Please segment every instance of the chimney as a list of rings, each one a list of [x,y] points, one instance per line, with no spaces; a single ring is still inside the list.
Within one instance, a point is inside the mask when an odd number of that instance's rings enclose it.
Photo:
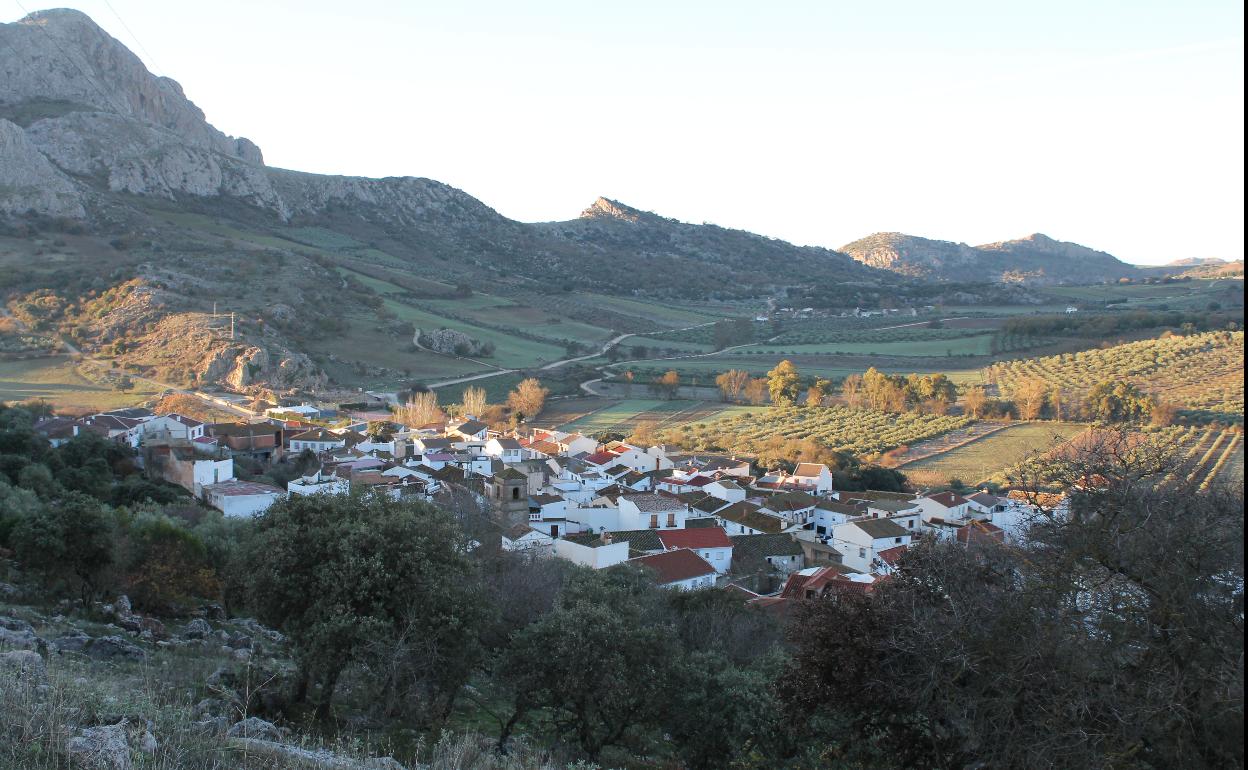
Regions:
[[[606,531],[604,527],[600,535],[601,542],[605,545],[610,545],[613,541],[613,537],[610,532]]]

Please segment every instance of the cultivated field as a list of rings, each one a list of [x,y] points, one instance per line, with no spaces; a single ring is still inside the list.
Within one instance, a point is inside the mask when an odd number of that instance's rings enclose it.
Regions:
[[[1128,381],[1164,400],[1175,403],[1197,418],[1242,422],[1244,410],[1244,332],[1215,332],[1138,341],[1101,349],[996,363],[985,370],[985,377],[999,386],[1003,394],[1010,395],[1019,383],[1030,378],[1039,378],[1079,396],[1098,383],[1104,381]]]
[[[935,436],[968,425],[970,420],[959,416],[942,416],[908,413],[896,414],[866,410],[856,410],[840,406],[811,408],[794,406],[769,408],[692,425],[682,438],[685,443],[700,441],[740,452],[751,452],[764,443],[775,438],[787,440],[812,440],[831,449],[863,455],[879,454],[899,446]]]
[[[64,357],[43,358],[9,361],[0,361],[0,402],[21,402],[33,400],[44,400],[53,404],[61,411],[78,412],[99,411],[138,404],[157,395],[157,390],[141,381],[134,379],[134,388],[122,392],[103,382],[98,382],[85,376],[74,362]]]
[[[899,464],[899,469],[917,486],[943,486],[956,479],[971,485],[977,485],[1016,465],[1035,453],[1041,452],[1086,430],[1088,426],[1078,423],[1048,422],[1032,422],[1015,424],[971,440],[925,458]]]

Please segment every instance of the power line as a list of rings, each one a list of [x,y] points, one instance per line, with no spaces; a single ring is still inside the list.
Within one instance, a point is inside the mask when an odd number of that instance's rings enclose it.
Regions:
[[[118,20],[122,26],[131,37],[150,63],[154,69],[161,69],[154,58],[120,15],[114,8],[109,0],[104,0],[105,4]]]
[[[89,83],[104,100],[107,105],[117,110],[119,114],[126,115],[129,111],[123,107],[119,110],[117,104],[100,86],[95,80],[88,75],[73,57],[69,56],[56,39],[46,28],[44,24],[34,24],[46,35],[48,40],[62,57],[72,65],[85,82]],[[27,17],[32,16],[31,12],[27,10],[20,0],[13,0]]]

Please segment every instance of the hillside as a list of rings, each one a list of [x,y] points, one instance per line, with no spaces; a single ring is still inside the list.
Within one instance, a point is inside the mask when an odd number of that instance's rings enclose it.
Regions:
[[[1188,277],[1196,279],[1215,279],[1242,276],[1244,272],[1244,259],[1230,261],[1218,258],[1187,258],[1173,261],[1161,266],[1139,266],[1140,271],[1145,275],[1151,277]]]
[[[1019,239],[975,246],[896,233],[877,233],[842,246],[839,250],[866,265],[918,279],[949,282],[993,281],[1044,285],[1092,283],[1139,277],[1138,269],[1119,260],[1111,255],[1076,244],[1058,241],[1041,234],[1035,234]]]
[[[772,276],[802,275],[803,282],[852,280],[893,283],[891,276],[865,270],[843,255],[717,228],[676,223],[653,215],[634,219],[628,227],[612,227],[594,216],[555,225],[534,225],[511,221],[468,194],[437,181],[406,177],[376,179],[317,175],[267,167],[260,149],[247,139],[227,136],[212,126],[172,79],[153,76],[136,56],[79,11],[51,9],[0,27],[0,139],[0,213],[34,212],[83,220],[96,228],[108,225],[106,210],[115,204],[133,208],[121,193],[176,202],[182,209],[203,210],[219,218],[247,218],[273,230],[316,223],[366,242],[385,244],[416,266],[426,259],[445,260],[443,272],[477,281],[544,282],[685,295],[767,293],[783,283]]]

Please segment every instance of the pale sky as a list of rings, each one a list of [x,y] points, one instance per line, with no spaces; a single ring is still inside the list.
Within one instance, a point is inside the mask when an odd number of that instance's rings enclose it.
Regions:
[[[741,228],[799,243],[835,247],[875,231],[894,231],[977,244],[1042,232],[1143,264],[1187,257],[1242,258],[1244,243],[1244,48],[1241,2],[1174,0],[907,2],[679,0],[480,2],[276,0],[86,0],[72,3],[137,53],[154,72],[175,78],[218,129],[255,140],[270,165],[322,173],[430,177],[463,189],[507,216],[524,221],[572,219],[598,195],[683,220]],[[14,1],[5,16],[25,15]]]

